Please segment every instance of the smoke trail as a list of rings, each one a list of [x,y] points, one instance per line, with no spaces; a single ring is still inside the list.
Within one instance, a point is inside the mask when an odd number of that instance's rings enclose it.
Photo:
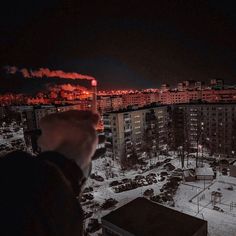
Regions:
[[[52,78],[73,79],[78,79],[93,80],[94,78],[94,77],[87,75],[80,74],[75,72],[65,72],[61,70],[51,70],[47,68],[41,68],[37,70],[29,70],[26,68],[24,68],[20,69],[14,66],[7,66],[6,69],[8,73],[15,74],[16,72],[20,72],[25,78],[41,78],[45,77]]]

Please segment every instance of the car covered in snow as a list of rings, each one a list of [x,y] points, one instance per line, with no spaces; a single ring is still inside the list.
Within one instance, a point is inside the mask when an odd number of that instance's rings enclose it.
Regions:
[[[141,175],[136,175],[134,179],[136,180],[140,180],[145,179],[145,177]]]
[[[83,193],[88,193],[93,191],[93,187],[86,187],[85,189],[84,187]]]
[[[87,194],[82,194],[81,201],[82,202],[90,201],[94,199],[94,196],[90,193],[85,193]]]
[[[154,194],[154,190],[152,188],[150,189],[145,190],[143,195],[146,196],[153,196]]]
[[[93,172],[90,176],[90,178],[100,182],[103,182],[104,180],[104,178],[102,176],[94,174]]]
[[[169,174],[165,171],[163,171],[159,174],[162,176],[168,176]]]
[[[114,181],[112,181],[109,185],[109,187],[112,187],[117,186],[121,184],[122,183],[116,180]]]
[[[217,206],[214,206],[213,209],[214,210],[221,212],[224,212],[224,210]]]
[[[110,199],[106,199],[104,203],[102,204],[101,208],[104,210],[106,210],[110,208],[115,206],[118,202],[117,200],[113,198],[108,198]]]
[[[98,221],[98,219],[93,218],[92,217],[89,221],[88,225],[86,229],[87,232],[90,233],[95,233],[97,231],[101,228],[101,225]]]

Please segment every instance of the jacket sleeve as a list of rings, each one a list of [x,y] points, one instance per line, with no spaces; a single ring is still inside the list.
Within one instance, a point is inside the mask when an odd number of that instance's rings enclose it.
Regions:
[[[21,235],[28,236],[32,235],[37,236],[65,236],[69,235],[74,236],[78,236],[82,235],[83,227],[83,212],[78,202],[75,198],[71,186],[68,184],[66,179],[56,167],[50,164],[23,152],[15,152],[6,156],[0,160],[0,183],[1,187],[0,204],[0,218],[2,219],[0,222],[0,235]]]
[[[63,176],[64,176],[71,186],[73,190],[75,197],[78,198],[80,194],[86,179],[83,174],[82,170],[78,167],[78,165],[71,160],[68,159],[59,153],[54,151],[46,151],[48,152],[39,153],[38,158],[49,163],[50,164],[54,165],[59,171],[61,171]]]

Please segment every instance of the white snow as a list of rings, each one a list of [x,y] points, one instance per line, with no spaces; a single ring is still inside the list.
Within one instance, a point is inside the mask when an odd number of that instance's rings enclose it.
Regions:
[[[214,176],[214,172],[213,172],[212,168],[208,167],[200,167],[195,169],[196,176]]]
[[[25,150],[26,148],[25,142],[24,139],[23,128],[16,124],[16,122],[12,122],[12,123],[8,125],[5,123],[3,123],[0,127],[0,156],[5,154],[8,152],[15,150]]]
[[[224,235],[231,236],[236,236],[236,206],[230,210],[230,205],[232,202],[236,202],[236,178],[225,176],[220,176],[219,179],[212,182],[206,182],[204,191],[204,181],[199,181],[192,183],[185,184],[181,184],[174,198],[175,202],[175,209],[180,211],[197,217],[208,221],[208,230],[210,236],[220,236]],[[211,191],[220,191],[223,195],[221,204],[220,202],[215,205],[225,212],[220,212],[216,210],[213,210],[213,206],[211,200]],[[233,183],[233,190],[226,189],[231,186]],[[192,202],[189,201],[192,199]]]
[[[224,236],[222,235],[232,236],[236,236],[236,207],[230,210],[230,205],[232,202],[236,202],[236,178],[218,175],[217,180],[211,181],[200,181],[184,183],[184,181],[180,185],[174,198],[175,204],[174,209],[208,221],[208,230],[210,236]],[[132,178],[141,173],[145,176],[150,173],[155,173],[157,174],[166,170],[161,166],[143,173],[140,169],[123,172],[121,171],[118,163],[109,159],[99,159],[94,162],[94,172],[106,178],[106,172],[111,171],[115,177],[106,179],[104,182],[98,182],[94,180],[89,180],[88,185],[94,188],[93,195],[94,193],[94,202],[101,204],[103,203],[105,199],[112,198],[116,199],[119,203],[114,207],[105,211],[102,210],[98,207],[94,208],[88,205],[82,207],[87,211],[93,211],[94,213],[92,217],[100,219],[111,211],[119,207],[140,196],[143,196],[144,191],[150,188],[154,189],[154,195],[159,194],[161,188],[166,181],[156,183],[148,186],[144,186],[136,189],[119,193],[115,193],[109,185],[110,182],[116,180],[120,180],[124,178]],[[217,203],[216,206],[223,210],[223,213],[213,209],[212,203],[210,201],[212,191],[216,191],[220,188],[223,195],[222,200],[222,204]],[[181,168],[181,161],[174,155],[172,155],[172,159],[170,163],[177,168]],[[188,159],[188,168],[195,168],[195,159]],[[210,172],[208,163],[204,163],[205,167],[203,169],[208,171],[203,173],[213,172]],[[112,167],[106,168],[107,161],[111,164]],[[158,161],[157,159],[152,159],[149,164]],[[232,184],[234,186],[232,191],[228,189]],[[161,156],[160,161],[165,159],[168,157]],[[99,233],[97,232],[92,235],[96,235]],[[185,162],[185,167],[187,166],[187,162]],[[192,202],[188,201],[192,198]]]
[[[208,221],[208,230],[210,236],[236,236],[236,204],[234,205],[236,201],[236,178],[232,177],[217,175],[217,179],[213,181],[198,181],[185,183],[184,181],[181,183],[174,198],[175,204],[174,209]],[[109,158],[101,158],[93,162],[93,173],[101,176],[105,179],[102,183],[95,180],[89,179],[86,185],[93,187],[93,193],[94,199],[88,203],[82,204],[85,211],[88,212],[93,212],[92,217],[100,219],[111,211],[125,204],[139,196],[143,196],[144,190],[152,188],[154,191],[154,195],[159,194],[162,186],[166,183],[166,179],[162,182],[157,178],[158,182],[151,185],[144,186],[131,190],[118,193],[114,192],[113,188],[108,186],[111,182],[116,180],[120,181],[125,178],[132,179],[137,175],[141,175],[145,176],[151,173],[159,174],[163,171],[167,171],[162,166],[146,171],[144,170],[149,166],[168,157],[161,156],[150,160],[145,168],[138,168],[133,170],[125,171],[121,170],[120,165],[117,160],[112,160]],[[14,131],[17,127],[14,123],[6,127],[5,126],[0,127],[0,145],[1,149],[0,154],[17,148],[14,144],[14,140],[22,140],[22,147],[25,148],[22,128],[18,127],[19,131]],[[223,213],[214,209],[211,200],[211,194],[214,190],[222,193],[222,198],[221,203],[216,203],[217,208],[222,209]],[[114,207],[107,210],[101,210],[100,206],[101,206],[107,198],[115,198],[119,203]],[[212,175],[213,171],[209,167],[208,163],[204,162],[204,168],[197,168],[197,174]],[[180,160],[172,153],[171,159],[173,159],[169,162],[177,168],[182,168]],[[190,159],[185,162],[185,167],[195,169],[195,159]],[[93,235],[97,235],[101,230],[92,234]],[[8,138],[5,134],[9,134]],[[87,219],[86,224],[87,226],[88,221]]]

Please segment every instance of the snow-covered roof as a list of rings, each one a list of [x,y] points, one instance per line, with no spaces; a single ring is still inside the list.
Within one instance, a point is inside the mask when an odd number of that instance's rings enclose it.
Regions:
[[[197,176],[205,176],[203,175],[208,176],[213,176],[214,174],[213,170],[211,169],[213,168],[207,167],[202,167],[200,168],[196,168],[195,171]]]
[[[184,177],[191,177],[189,176],[193,177],[194,177],[194,176],[193,172],[187,169],[185,170],[184,170],[183,174],[184,172]]]

